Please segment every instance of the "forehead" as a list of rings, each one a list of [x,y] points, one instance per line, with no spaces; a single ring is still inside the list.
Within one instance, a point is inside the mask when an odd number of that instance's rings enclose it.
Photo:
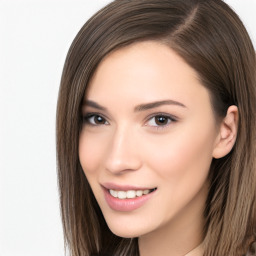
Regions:
[[[179,100],[186,101],[191,98],[205,96],[209,101],[209,96],[207,91],[200,83],[196,71],[186,63],[183,59],[167,46],[156,42],[147,41],[134,44],[117,50],[109,54],[99,65],[91,80],[86,94],[86,98],[92,99],[97,101],[109,103],[119,101],[124,104],[127,100],[131,104],[135,101],[148,101],[159,100],[171,97],[175,100]]]

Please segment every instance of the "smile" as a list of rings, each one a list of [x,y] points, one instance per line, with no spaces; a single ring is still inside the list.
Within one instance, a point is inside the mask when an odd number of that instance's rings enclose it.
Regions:
[[[149,201],[154,195],[157,190],[157,188],[150,189],[148,188],[141,188],[130,186],[121,186],[110,184],[112,185],[107,185],[103,184],[106,186],[102,186],[103,191],[106,202],[111,209],[115,211],[128,212],[135,210],[141,207]]]
[[[116,198],[121,199],[131,199],[139,197],[143,197],[141,196],[146,195],[156,190],[156,188],[152,189],[140,190],[135,190],[121,191],[110,189],[109,190],[110,195]]]

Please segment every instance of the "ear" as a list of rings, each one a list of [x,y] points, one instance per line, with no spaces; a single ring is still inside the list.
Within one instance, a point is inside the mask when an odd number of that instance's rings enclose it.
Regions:
[[[238,125],[238,107],[233,105],[228,108],[227,113],[225,117],[221,122],[218,135],[216,139],[216,143],[213,152],[213,157],[217,159],[217,158],[221,158],[227,155],[232,149],[235,143],[237,135]]]

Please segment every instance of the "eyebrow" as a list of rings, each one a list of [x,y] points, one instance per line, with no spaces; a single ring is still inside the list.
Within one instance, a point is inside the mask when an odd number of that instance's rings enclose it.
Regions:
[[[89,106],[103,111],[107,111],[108,110],[104,107],[95,102],[90,100],[87,100],[83,102],[83,106]]]
[[[161,101],[157,101],[144,104],[137,105],[134,109],[135,112],[145,111],[150,109],[158,107],[164,105],[174,105],[179,106],[185,108],[187,107],[183,104],[177,101],[173,100],[163,100]],[[106,108],[95,102],[91,100],[87,100],[83,102],[83,106],[89,106],[103,111],[107,111],[107,108]]]
[[[164,105],[174,105],[179,106],[185,108],[187,107],[183,104],[177,101],[173,100],[163,100],[161,101],[157,101],[149,103],[143,104],[136,106],[134,110],[135,110],[135,112],[148,110],[154,108]]]

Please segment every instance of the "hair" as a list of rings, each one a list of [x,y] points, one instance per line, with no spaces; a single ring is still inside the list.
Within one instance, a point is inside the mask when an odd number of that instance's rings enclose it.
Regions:
[[[86,178],[79,161],[78,151],[79,137],[82,123],[81,112],[81,107],[86,91],[87,86],[99,63],[110,53],[128,45],[144,41],[155,41],[168,46],[196,71],[203,86],[209,90],[211,102],[217,121],[223,119],[230,105],[237,105],[239,111],[238,132],[236,142],[231,152],[225,157],[212,160],[209,173],[209,180],[210,186],[204,213],[206,223],[204,231],[204,256],[211,256],[215,255],[228,256],[254,255],[252,248],[256,239],[256,103],[256,61],[254,48],[246,30],[238,16],[227,4],[220,0],[116,0],[106,6],[89,19],[76,36],[68,52],[63,71],[60,86],[57,110],[57,150],[58,176],[62,218],[65,242],[72,256],[97,255],[135,256],[139,254],[137,238],[122,238],[112,234],[107,225]]]

